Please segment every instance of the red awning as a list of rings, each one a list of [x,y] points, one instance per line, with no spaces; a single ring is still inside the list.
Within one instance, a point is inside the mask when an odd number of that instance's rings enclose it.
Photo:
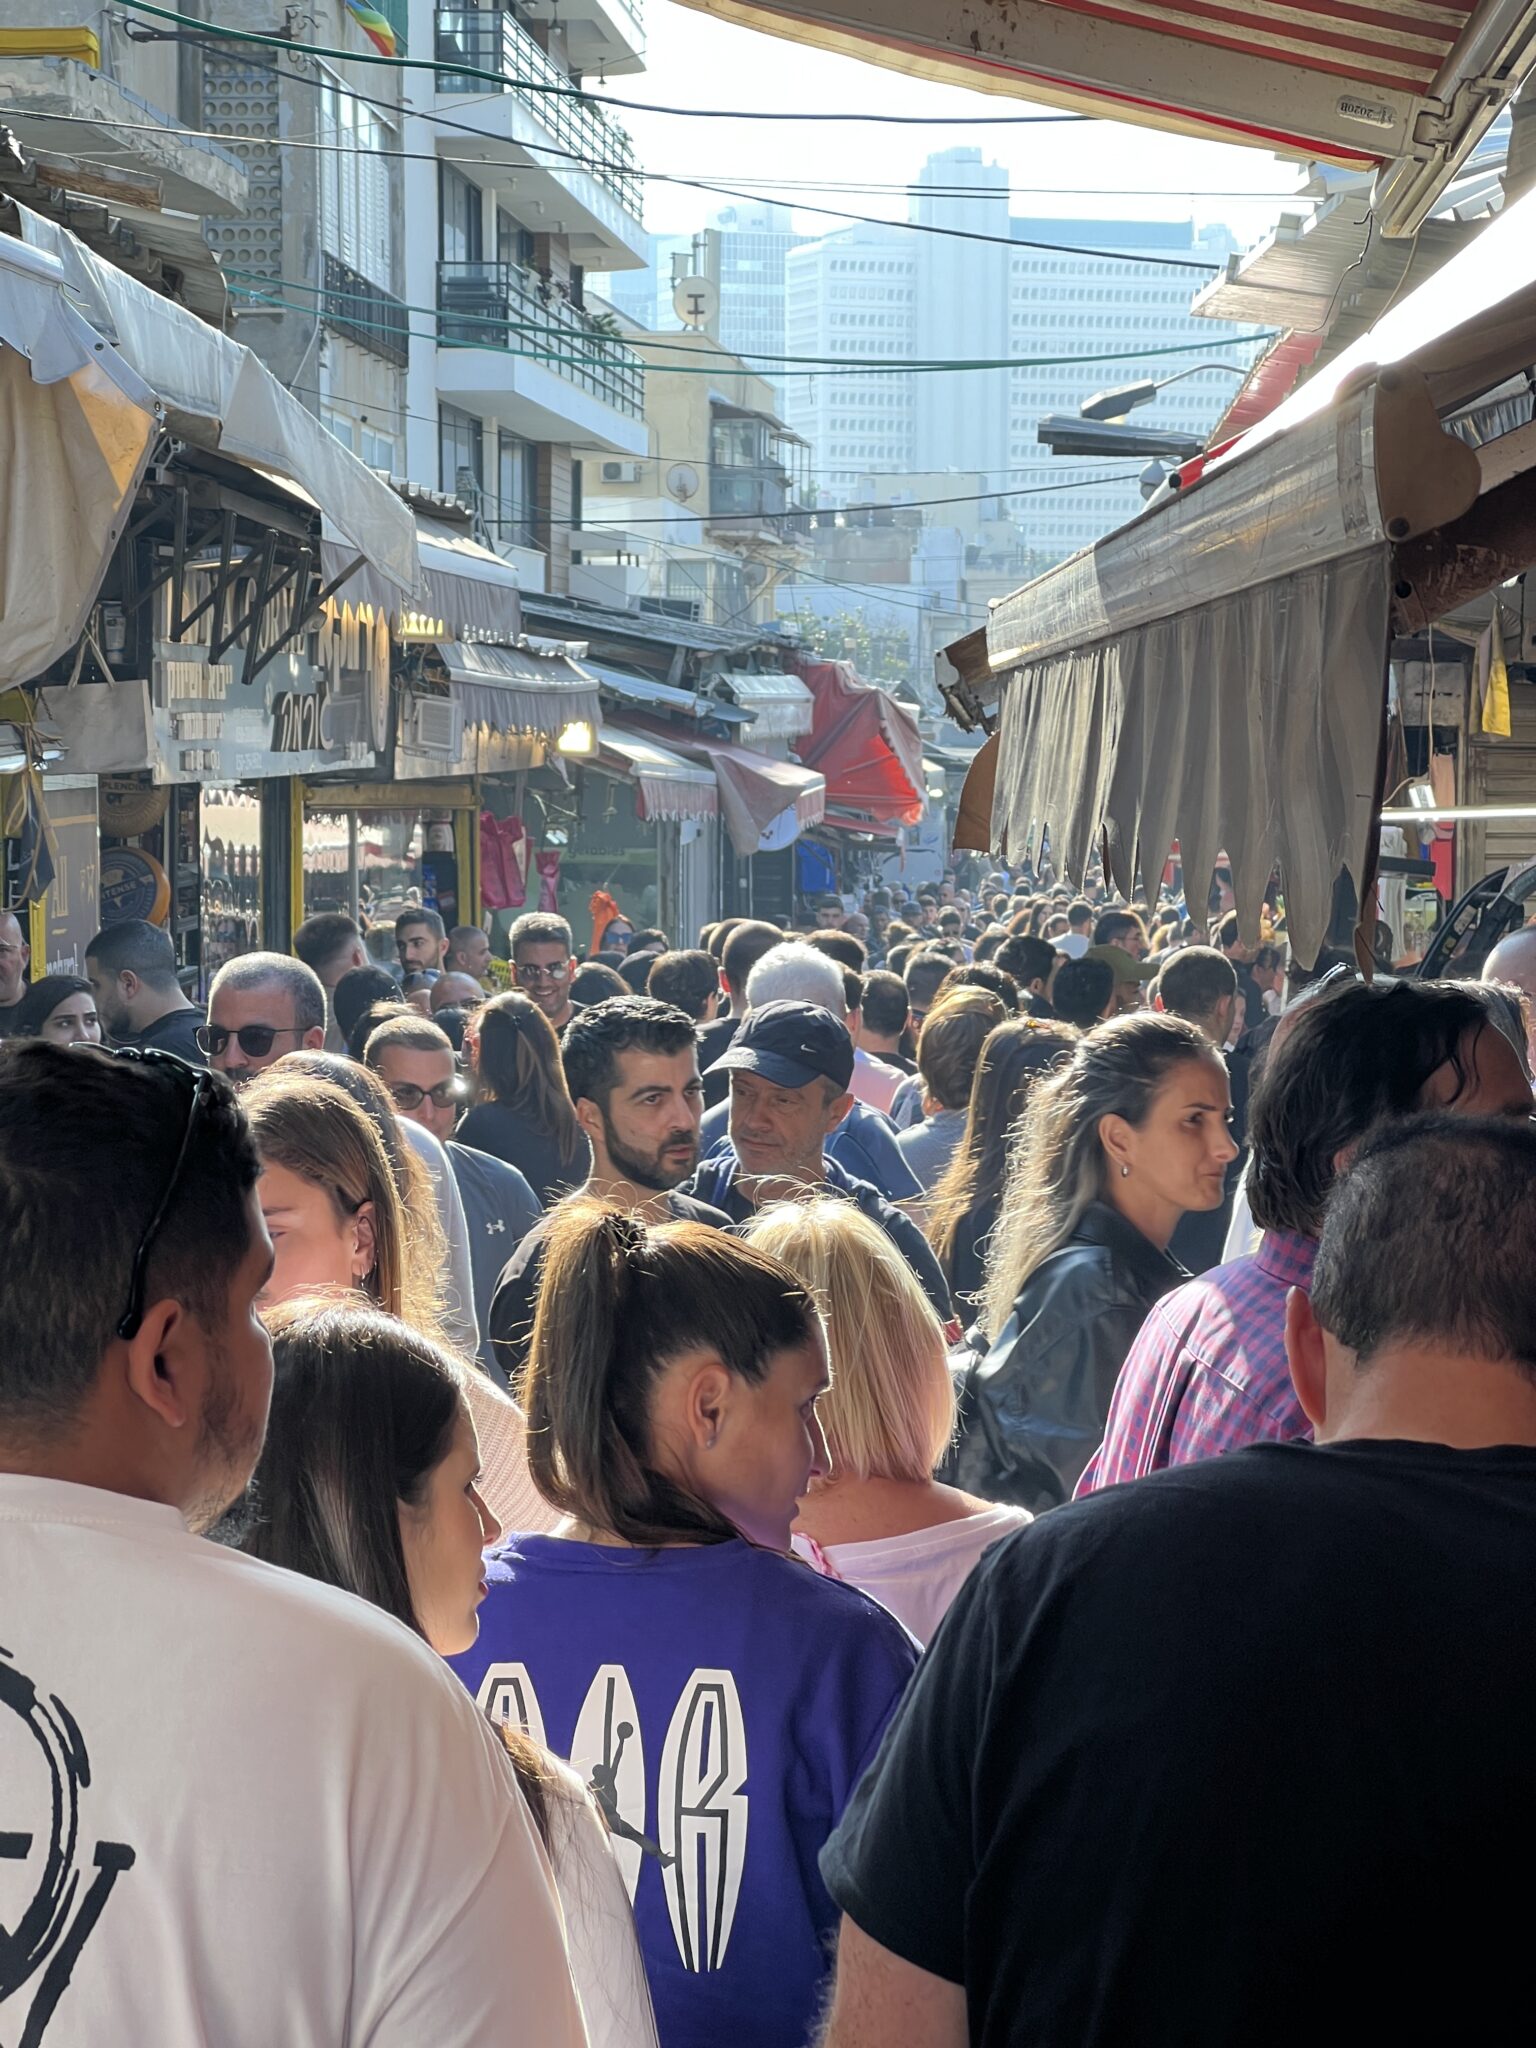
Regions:
[[[689,760],[707,764],[715,773],[721,811],[734,848],[743,858],[761,851],[778,850],[823,818],[828,786],[823,775],[794,762],[774,758],[751,749],[723,742],[699,740],[674,728],[637,718],[633,726]]]
[[[924,814],[925,796],[921,737],[914,718],[887,693],[859,678],[850,663],[838,661],[801,661],[800,672],[816,700],[812,732],[797,749],[803,765],[818,769],[827,779],[827,803],[900,824],[917,824]]]
[[[636,814],[643,822],[701,821],[718,814],[718,793],[714,776],[633,726],[605,721],[599,736],[598,762],[628,779],[635,787]]]

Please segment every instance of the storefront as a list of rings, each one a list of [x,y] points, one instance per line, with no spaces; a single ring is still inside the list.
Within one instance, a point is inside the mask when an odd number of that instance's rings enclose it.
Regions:
[[[635,927],[658,926],[680,945],[696,942],[699,927],[718,915],[719,793],[714,772],[631,725],[611,721],[603,726],[595,759],[577,774],[573,812],[548,827],[544,841],[560,854],[558,905],[584,948],[590,935],[590,900],[598,890],[612,897]]]

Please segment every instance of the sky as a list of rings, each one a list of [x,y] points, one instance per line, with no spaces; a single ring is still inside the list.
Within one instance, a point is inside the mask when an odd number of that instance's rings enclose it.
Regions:
[[[1297,167],[1260,150],[1170,136],[1113,122],[1067,123],[1015,128],[975,125],[987,116],[1054,112],[1006,97],[937,84],[727,23],[669,0],[647,0],[647,71],[608,81],[604,91],[616,97],[687,107],[823,112],[872,111],[910,115],[962,117],[966,126],[885,126],[873,123],[735,121],[639,113],[621,115],[645,168],[710,180],[795,204],[819,196],[812,189],[776,190],[772,181],[803,180],[807,187],[846,183],[905,186],[930,153],[957,145],[972,145],[1009,168],[1013,213],[1052,217],[1178,219],[1225,223],[1245,246],[1267,231],[1297,181]],[[646,226],[659,234],[692,231],[729,198],[651,179],[646,184]],[[896,220],[908,215],[905,191],[823,194],[828,204]],[[840,222],[797,207],[796,228],[808,234],[834,230]]]

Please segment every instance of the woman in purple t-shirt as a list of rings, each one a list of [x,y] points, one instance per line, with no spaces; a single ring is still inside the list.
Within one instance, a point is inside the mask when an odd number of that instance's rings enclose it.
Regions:
[[[568,1518],[559,1535],[511,1537],[491,1558],[479,1640],[454,1666],[492,1715],[516,1721],[582,1772],[607,1818],[634,1907],[663,2048],[802,2048],[813,2029],[829,1965],[835,1913],[816,1863],[916,1664],[913,1641],[884,1610],[851,1587],[821,1579],[787,1555],[797,1500],[829,1463],[815,1405],[828,1383],[826,1344],[814,1301],[781,1264],[721,1231],[689,1223],[648,1230],[613,1208],[580,1200],[563,1206],[549,1235],[526,1384],[531,1471],[539,1491]]]

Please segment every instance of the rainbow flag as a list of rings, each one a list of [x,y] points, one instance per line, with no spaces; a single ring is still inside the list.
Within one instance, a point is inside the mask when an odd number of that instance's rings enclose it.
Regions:
[[[396,53],[396,39],[394,31],[386,17],[365,0],[344,0],[348,10],[368,37],[382,54],[393,57]]]

